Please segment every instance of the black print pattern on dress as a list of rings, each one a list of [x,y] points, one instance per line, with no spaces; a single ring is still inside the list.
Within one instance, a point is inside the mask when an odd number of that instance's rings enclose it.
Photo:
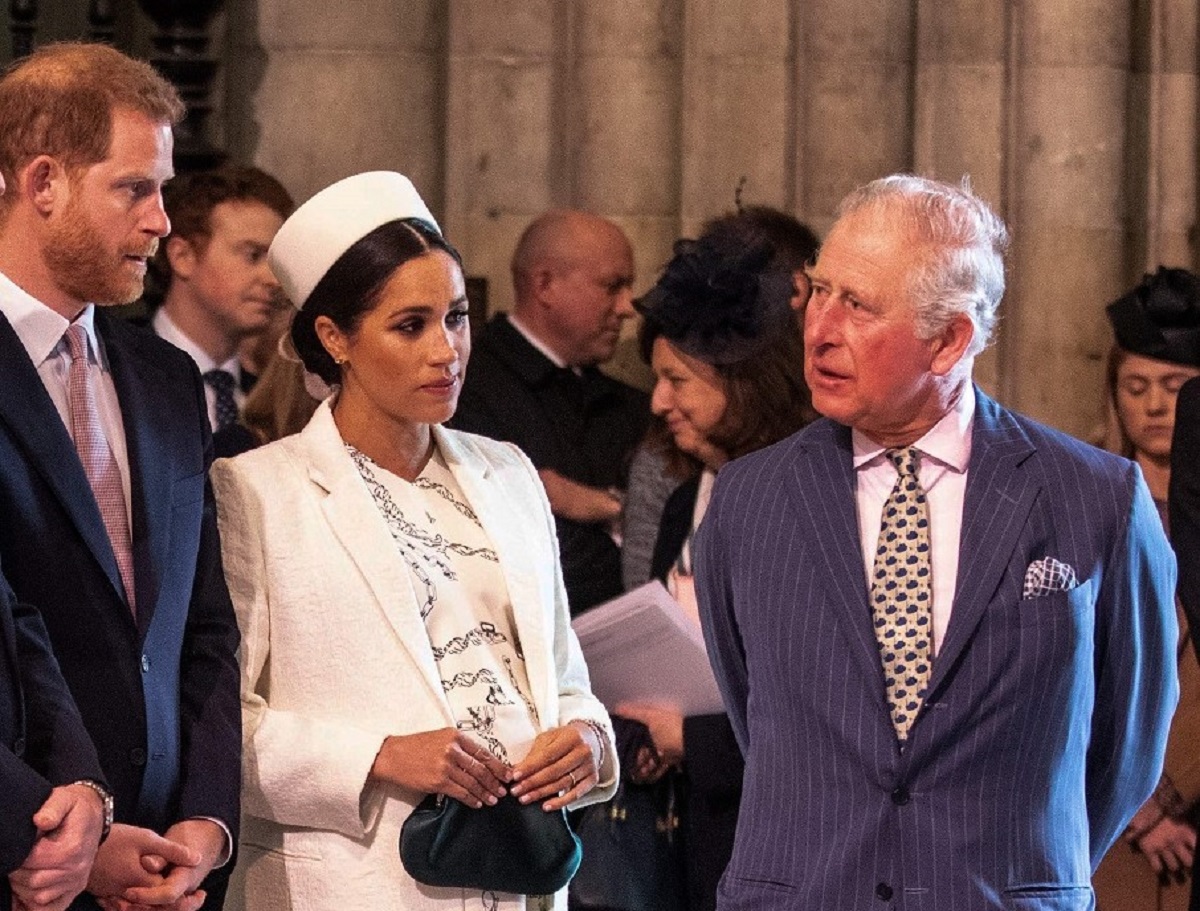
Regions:
[[[475,628],[462,635],[454,637],[441,647],[432,647],[435,660],[439,661],[447,655],[457,655],[462,653],[472,646],[478,646],[484,643],[491,644],[497,644],[507,642],[509,638],[496,629],[495,625],[484,620]]]
[[[502,659],[511,684],[524,702],[535,727],[540,727],[540,721],[539,714],[536,707],[526,695],[519,682],[514,670],[511,659],[504,655]],[[522,660],[524,656],[519,656]]]
[[[385,487],[376,477],[372,467],[375,463],[369,457],[349,444],[344,444],[369,490],[403,556],[424,589],[425,596],[420,609],[422,618],[427,618],[436,603],[436,587],[426,565],[441,573],[443,578],[452,581],[458,580],[449,558],[451,553],[466,557],[476,557],[496,563],[500,562],[492,548],[473,548],[447,540],[440,534],[431,534],[408,520]],[[459,503],[449,491],[442,488],[452,503]],[[474,515],[466,504],[461,504],[473,520]]]
[[[478,527],[483,528],[473,510],[466,504],[457,499],[454,495],[445,485],[427,478],[418,477],[414,483],[417,488],[433,492],[452,505],[454,509]]]
[[[459,730],[473,733],[485,742],[489,751],[500,761],[508,764],[509,760],[506,748],[496,735],[494,731],[496,716],[494,706],[469,707],[470,720],[457,722],[457,726]]]
[[[459,719],[457,729],[473,734],[498,761],[510,763],[509,753],[501,737],[505,722],[497,713],[520,711],[523,705],[537,728],[537,711],[522,685],[509,648],[523,665],[524,656],[515,631],[504,632],[494,623],[482,619],[464,632],[447,637],[445,627],[457,618],[453,609],[432,613],[439,599],[435,579],[458,582],[455,561],[475,557],[499,565],[495,550],[451,541],[435,530],[438,520],[430,508],[422,509],[411,522],[376,475],[373,460],[348,444],[345,449],[352,458],[417,585],[425,594],[419,611],[430,635],[432,655],[442,671],[443,659],[451,658],[440,682]],[[444,501],[487,536],[473,510],[456,496],[452,488],[428,478],[419,477],[412,486]],[[491,911],[514,907],[507,898],[489,890],[464,897],[464,906]],[[527,896],[526,911],[552,911],[552,897]],[[485,667],[484,651],[497,646],[491,660],[500,659],[505,671]],[[440,646],[432,644],[432,628],[437,629]],[[458,564],[457,570],[470,574],[469,565]],[[466,662],[468,669],[450,671]],[[452,518],[443,511],[442,520],[452,522]],[[425,529],[418,525],[424,517]]]

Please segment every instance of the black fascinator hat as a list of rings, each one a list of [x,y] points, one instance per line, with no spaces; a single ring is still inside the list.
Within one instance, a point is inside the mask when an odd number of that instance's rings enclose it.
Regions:
[[[1140,285],[1108,306],[1107,312],[1119,346],[1131,353],[1179,364],[1200,367],[1200,278],[1186,269],[1160,267],[1155,274],[1145,276]]]
[[[776,260],[774,249],[763,234],[748,224],[719,224],[696,240],[685,239],[676,242],[673,255],[655,285],[634,305],[654,330],[649,336],[665,338],[686,354],[713,365],[730,364],[746,360],[764,347],[785,320],[796,319],[789,302],[795,293],[792,272]]]

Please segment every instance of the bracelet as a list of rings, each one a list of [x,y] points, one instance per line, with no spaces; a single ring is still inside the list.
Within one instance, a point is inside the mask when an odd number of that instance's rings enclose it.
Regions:
[[[598,781],[600,779],[607,753],[607,747],[608,735],[603,725],[594,719],[586,718],[573,719],[585,725],[595,734],[599,747],[599,756],[597,762],[597,769],[596,773]]]
[[[113,795],[100,783],[91,779],[80,779],[70,784],[83,786],[93,791],[100,797],[102,804],[102,830],[99,844],[103,844],[110,834],[113,823],[114,809],[114,802]]]

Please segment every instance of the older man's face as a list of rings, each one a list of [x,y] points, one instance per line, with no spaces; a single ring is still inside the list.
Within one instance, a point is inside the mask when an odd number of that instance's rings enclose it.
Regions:
[[[905,231],[884,213],[862,209],[839,220],[832,229],[810,274],[813,290],[805,312],[806,379],[811,389],[814,408],[828,417],[855,428],[882,445],[897,446],[914,442],[943,415],[945,408],[937,393],[940,379],[933,371],[939,341],[918,339],[907,278],[919,252]]]
[[[634,279],[634,265],[631,247],[623,233],[612,225],[597,219],[574,229],[570,261],[556,266],[553,281],[545,294],[554,308],[563,356],[571,366],[587,366],[601,363],[611,358],[617,345],[623,321],[636,314],[632,306],[632,286]]]

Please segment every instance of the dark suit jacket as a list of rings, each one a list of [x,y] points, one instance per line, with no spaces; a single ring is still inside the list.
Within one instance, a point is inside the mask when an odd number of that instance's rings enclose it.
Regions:
[[[1179,560],[1178,595],[1187,615],[1190,629],[1200,630],[1200,378],[1194,378],[1182,387],[1176,402],[1174,431],[1171,452],[1171,471],[1168,506],[1171,537]],[[1193,643],[1200,658],[1200,640],[1193,636]]]
[[[1178,596],[1188,619],[1189,629],[1193,631],[1192,644],[1200,657],[1200,639],[1193,632],[1200,629],[1200,378],[1194,378],[1183,386],[1176,401],[1174,431],[1171,452],[1171,472],[1168,507],[1171,536],[1179,562]],[[1200,911],[1200,886],[1196,883],[1200,872],[1200,858],[1194,863],[1190,907],[1194,911]]]
[[[684,760],[681,779],[686,792],[682,814],[689,911],[710,911],[715,907],[718,883],[731,857],[741,796],[744,763],[727,714],[717,713],[685,717],[683,722]],[[664,582],[681,551],[691,529],[700,480],[698,476],[682,483],[666,500],[653,553],[651,568],[652,576]]]
[[[7,908],[11,900],[7,874],[19,867],[33,846],[36,834],[31,818],[46,800],[52,788],[83,779],[104,780],[97,756],[51,651],[44,625],[36,610],[17,601],[4,577],[0,574],[0,907]]]
[[[985,909],[1090,909],[1092,869],[1156,784],[1177,689],[1175,675],[1174,559],[1137,466],[1004,410],[979,392],[963,513],[958,581],[950,620],[924,703],[901,753],[889,718],[857,527],[850,430],[825,419],[722,470],[698,540],[698,591],[708,647],[747,765],[735,849],[718,894],[720,909],[981,911]],[[1023,580],[1031,563],[1049,556],[1073,566],[1079,586],[1023,600]]]
[[[579,376],[557,367],[526,340],[502,314],[489,322],[475,342],[456,414],[449,426],[517,444],[538,469],[551,469],[578,483],[600,488],[624,488],[629,458],[644,434],[649,414],[647,395],[588,367]],[[619,549],[604,526],[571,521],[555,515],[562,567],[571,612],[575,614],[622,593]]]
[[[241,744],[236,622],[223,577],[212,497],[207,478],[211,442],[200,378],[190,358],[151,334],[97,311],[94,322],[106,352],[121,408],[130,461],[136,620],[123,597],[117,567],[95,500],[67,430],[11,325],[0,316],[0,557],[17,596],[39,607],[64,675],[95,746],[116,799],[116,819],[160,831],[182,818],[205,815],[223,820],[236,832],[239,809]]]

